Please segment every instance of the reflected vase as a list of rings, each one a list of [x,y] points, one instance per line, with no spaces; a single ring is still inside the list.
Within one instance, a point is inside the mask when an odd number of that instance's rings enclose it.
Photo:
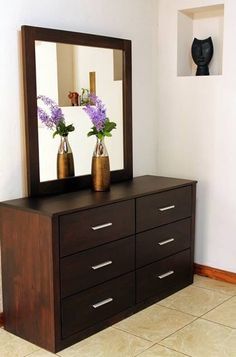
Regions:
[[[105,145],[104,138],[102,139],[97,138],[97,139],[92,159],[92,189],[95,191],[108,191],[110,188],[110,169],[109,158],[107,150]]]
[[[74,163],[73,154],[68,140],[68,136],[61,136],[60,139],[61,139],[58,151],[57,158],[57,179],[61,179],[74,176]]]

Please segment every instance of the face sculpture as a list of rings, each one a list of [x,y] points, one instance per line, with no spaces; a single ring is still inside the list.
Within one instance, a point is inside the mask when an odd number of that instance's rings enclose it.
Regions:
[[[213,43],[211,37],[208,38],[203,40],[201,40],[194,38],[193,44],[191,49],[192,57],[197,67],[196,75],[209,75],[209,70],[208,66],[212,58],[213,54]]]

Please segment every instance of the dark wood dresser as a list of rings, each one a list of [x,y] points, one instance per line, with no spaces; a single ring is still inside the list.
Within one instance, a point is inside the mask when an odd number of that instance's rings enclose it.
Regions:
[[[196,181],[150,176],[142,176],[129,181],[112,185],[109,192],[97,193],[88,190],[41,198],[25,198],[4,202],[0,204],[1,222],[1,243],[4,317],[5,329],[54,353],[128,316],[192,283],[193,276],[194,232]]]

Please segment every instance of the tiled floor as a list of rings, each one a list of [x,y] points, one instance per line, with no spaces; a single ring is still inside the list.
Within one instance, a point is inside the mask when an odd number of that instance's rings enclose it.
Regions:
[[[130,357],[134,356],[145,357],[179,357],[183,356],[204,357],[236,357],[236,285],[230,284],[196,276],[194,284],[148,308],[109,328],[58,353],[57,356],[66,357]],[[45,357],[56,356],[29,343],[0,329],[0,357]]]

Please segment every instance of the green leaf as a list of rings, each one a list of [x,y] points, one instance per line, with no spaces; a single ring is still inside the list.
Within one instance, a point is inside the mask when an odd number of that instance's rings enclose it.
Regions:
[[[98,132],[97,135],[98,139],[102,140],[104,136],[102,132]]]
[[[68,125],[65,129],[69,132],[71,132],[75,130],[74,126],[72,125],[74,124],[72,124]]]
[[[87,133],[88,138],[89,137],[93,135],[95,135],[97,134],[93,131],[91,131]]]
[[[112,135],[110,132],[106,131],[104,131],[104,135],[108,137],[111,137]]]
[[[69,133],[70,132],[74,131],[75,129],[73,124],[71,124],[67,126],[66,125],[64,121],[60,121],[56,127],[56,131],[53,135],[53,137],[58,134],[61,136],[67,136]]]
[[[116,128],[116,123],[108,121],[106,121],[105,125],[105,129],[104,127],[105,131],[111,132],[110,131]]]
[[[91,129],[91,130],[87,135],[88,137],[93,135],[97,135],[98,133],[98,132],[95,126],[94,125]]]
[[[53,134],[53,138],[57,135],[59,134],[58,130],[56,130]]]

